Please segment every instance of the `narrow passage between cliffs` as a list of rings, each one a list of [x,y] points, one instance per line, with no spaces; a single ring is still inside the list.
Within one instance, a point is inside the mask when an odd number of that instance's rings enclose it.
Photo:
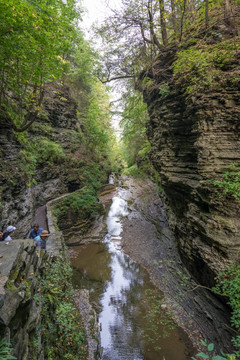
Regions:
[[[102,242],[92,243],[71,249],[71,261],[74,271],[74,287],[88,289],[90,296],[90,300],[97,311],[101,330],[102,360],[158,360],[164,357],[168,360],[187,360],[191,358],[192,350],[190,343],[181,328],[176,325],[166,310],[163,300],[163,294],[152,283],[146,270],[133,261],[122,251],[121,234],[123,229],[122,220],[129,212],[125,198],[127,190],[119,189],[113,199],[106,221],[108,232]]]

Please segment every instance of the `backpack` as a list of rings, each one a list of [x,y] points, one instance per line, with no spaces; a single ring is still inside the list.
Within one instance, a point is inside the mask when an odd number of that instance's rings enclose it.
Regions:
[[[1,240],[2,241],[6,240],[5,239],[5,237],[6,239],[9,234],[8,230],[7,232],[6,230],[3,234],[3,236]]]

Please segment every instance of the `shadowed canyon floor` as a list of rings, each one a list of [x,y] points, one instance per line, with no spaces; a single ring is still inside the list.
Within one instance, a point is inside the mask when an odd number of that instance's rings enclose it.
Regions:
[[[169,229],[161,200],[158,195],[156,186],[150,181],[139,179],[122,178],[122,185],[126,190],[124,197],[128,204],[128,212],[121,220],[122,228],[120,245],[126,254],[127,254],[137,263],[143,266],[148,272],[153,282],[164,294],[164,299],[161,306],[163,310],[170,313],[176,322],[187,334],[196,349],[201,349],[200,340],[205,339],[215,344],[215,348],[224,350],[226,352],[232,352],[231,335],[227,327],[229,324],[229,318],[228,311],[221,302],[216,299],[209,290],[202,288],[186,270],[178,254],[171,231]],[[100,197],[107,208],[112,197],[118,193],[120,189],[116,189],[116,192]],[[69,249],[70,258],[75,250]]]
[[[156,186],[149,181],[145,180],[126,179],[124,181],[124,185],[128,190],[126,198],[128,200],[130,215],[123,219],[122,245],[124,250],[132,259],[140,264],[147,269],[153,282],[164,292],[166,309],[172,313],[177,323],[186,330],[194,345],[200,349],[200,339],[206,339],[210,342],[214,343],[217,349],[221,349],[229,353],[232,351],[231,337],[232,335],[228,328],[230,326],[228,309],[208,290],[201,287],[184,267],[176,248],[173,236],[169,229],[161,200],[157,194]]]

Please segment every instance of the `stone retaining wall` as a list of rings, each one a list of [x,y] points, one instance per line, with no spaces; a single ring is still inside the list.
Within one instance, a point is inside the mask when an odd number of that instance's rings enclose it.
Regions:
[[[5,338],[13,347],[13,354],[19,360],[23,360],[32,359],[32,353],[34,346],[37,347],[38,360],[44,360],[44,349],[41,340],[40,326],[41,324],[41,297],[37,296],[40,290],[40,282],[44,275],[46,263],[50,261],[58,255],[63,246],[63,234],[55,226],[54,218],[51,207],[51,201],[47,205],[47,218],[48,228],[51,234],[47,241],[47,247],[45,251],[36,248],[34,241],[30,239],[19,239],[8,242],[0,242],[0,255],[3,255],[0,259],[0,339]],[[88,342],[91,346],[91,354],[97,353],[99,340],[92,345],[91,338]],[[81,299],[78,295],[76,303],[81,313]],[[36,344],[36,335],[39,331],[38,344]],[[96,331],[96,339],[99,338],[99,331]],[[90,303],[88,308],[92,310]],[[93,355],[89,358],[94,359]]]
[[[35,296],[38,292],[41,278],[44,272],[46,260],[49,258],[49,253],[36,251],[36,247],[32,240],[25,240],[20,239],[9,242],[0,242],[0,252],[3,256],[0,267],[1,274],[0,275],[0,336],[6,338],[12,345],[14,349],[13,355],[20,359],[28,359],[29,347],[32,336],[41,321],[41,303],[36,301]]]

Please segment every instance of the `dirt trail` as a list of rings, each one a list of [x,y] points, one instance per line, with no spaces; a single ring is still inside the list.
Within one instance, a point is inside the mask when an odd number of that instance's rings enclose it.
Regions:
[[[130,214],[123,221],[122,245],[125,252],[135,261],[147,269],[154,283],[164,292],[165,296],[164,308],[172,313],[176,321],[187,333],[195,347],[200,348],[199,344],[201,339],[206,339],[210,342],[214,343],[216,349],[221,349],[227,352],[232,352],[231,335],[226,325],[230,325],[228,311],[223,304],[214,297],[211,292],[198,286],[198,285],[184,267],[177,251],[173,236],[168,227],[166,218],[161,200],[158,196],[156,186],[150,181],[146,180],[123,178],[123,186],[128,189],[126,200],[128,201]]]
[[[48,230],[48,227],[46,217],[46,205],[43,205],[37,209],[35,213],[35,217],[33,223],[38,223],[41,228]]]

